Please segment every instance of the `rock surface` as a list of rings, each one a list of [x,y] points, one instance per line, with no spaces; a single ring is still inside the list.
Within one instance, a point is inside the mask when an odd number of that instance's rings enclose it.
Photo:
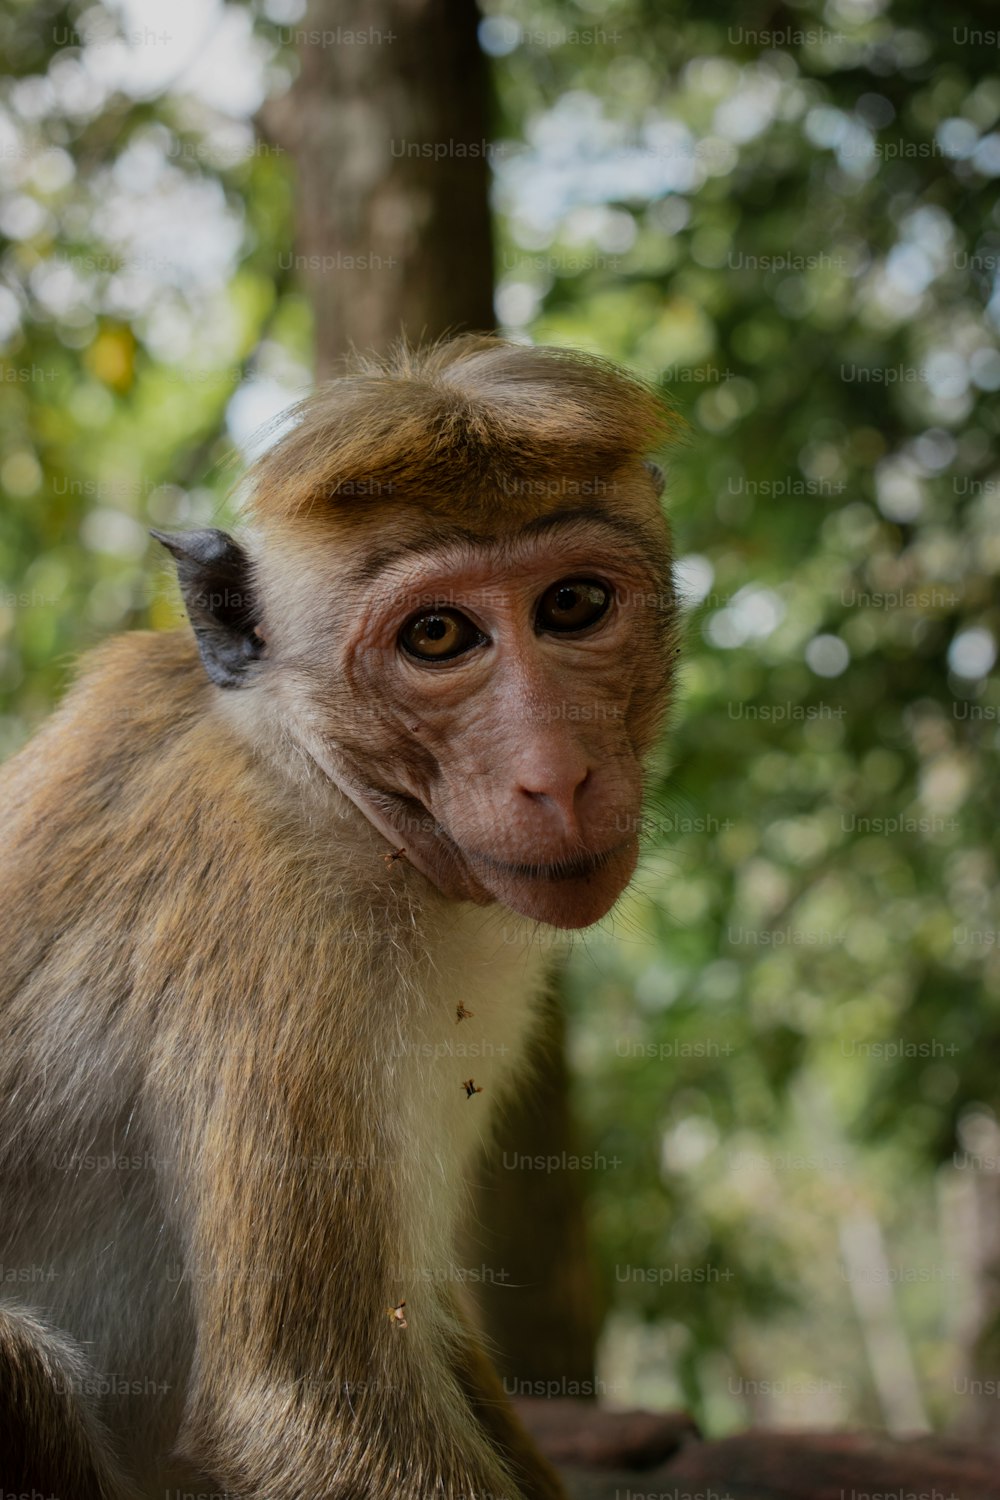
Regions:
[[[751,1432],[715,1441],[703,1441],[691,1419],[680,1413],[606,1412],[580,1400],[529,1400],[516,1403],[526,1425],[547,1454],[563,1472],[573,1500],[757,1500],[1000,1500],[1000,1451],[944,1437],[904,1441],[866,1433]]]

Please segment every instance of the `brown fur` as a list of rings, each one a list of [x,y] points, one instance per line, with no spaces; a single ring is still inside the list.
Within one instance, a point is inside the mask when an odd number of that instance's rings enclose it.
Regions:
[[[58,712],[6,770],[0,790],[0,1264],[0,1397],[0,1422],[22,1422],[17,1444],[0,1432],[0,1490],[42,1489],[70,1500],[123,1500],[119,1460],[144,1495],[189,1482],[259,1500],[556,1499],[563,1491],[512,1418],[455,1294],[450,1241],[495,1100],[524,1079],[545,968],[529,922],[505,915],[488,894],[457,897],[388,851],[413,843],[384,837],[341,789],[341,746],[367,722],[354,754],[404,758],[392,775],[417,777],[430,806],[444,793],[460,695],[435,740],[433,704],[405,761],[411,702],[383,715],[381,682],[354,636],[393,603],[345,584],[369,555],[332,498],[342,476],[390,475],[396,493],[378,503],[382,542],[410,538],[403,487],[424,516],[494,534],[514,524],[493,493],[496,474],[610,465],[620,487],[603,507],[649,534],[648,584],[669,578],[666,544],[637,456],[659,426],[652,397],[596,362],[476,341],[360,376],[311,403],[301,427],[258,467],[251,551],[267,649],[234,693],[207,680],[189,631],[124,636],[98,651]],[[605,795],[634,807],[632,772],[615,792],[618,764],[652,744],[669,677],[670,608],[662,603],[615,628],[632,634],[635,660],[570,654],[579,682],[594,660],[594,703],[619,706],[609,728],[539,729],[540,766],[592,764],[609,780],[574,837],[599,850]],[[473,825],[504,859],[522,859],[536,835],[555,860],[577,847],[515,786],[521,820],[499,829],[486,801]],[[481,717],[448,807],[492,794]],[[501,721],[527,677],[550,693],[548,657],[508,683]],[[456,1002],[473,1001],[460,1031],[481,1053],[453,1055]],[[466,1100],[459,1085],[473,1072],[484,1093]],[[586,545],[570,526],[567,557]],[[517,515],[545,514],[537,495]],[[389,1315],[405,1299],[406,1327]]]
[[[324,520],[334,506],[359,510],[413,503],[431,512],[504,524],[539,511],[539,496],[548,491],[563,498],[580,483],[599,493],[623,466],[662,444],[674,426],[666,407],[643,383],[606,360],[566,350],[509,345],[488,336],[466,335],[417,353],[403,346],[386,360],[368,362],[345,377],[319,388],[299,406],[293,430],[270,448],[251,473],[252,512],[259,525],[285,527],[291,518],[320,514]]]

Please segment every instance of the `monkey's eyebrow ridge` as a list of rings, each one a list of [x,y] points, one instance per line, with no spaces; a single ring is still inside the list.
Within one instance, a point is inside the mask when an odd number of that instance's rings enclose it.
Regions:
[[[621,535],[646,552],[649,547],[649,537],[640,525],[626,518],[609,514],[593,506],[562,509],[534,518],[509,536],[477,532],[462,527],[450,526],[441,528],[430,541],[406,542],[372,551],[351,571],[350,578],[353,583],[371,583],[389,567],[404,558],[420,556],[429,560],[460,543],[479,549],[509,545],[520,539],[540,535],[574,523],[585,522]]]

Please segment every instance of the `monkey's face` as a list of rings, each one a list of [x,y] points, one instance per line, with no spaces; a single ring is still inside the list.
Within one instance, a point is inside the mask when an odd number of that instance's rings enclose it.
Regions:
[[[315,694],[310,718],[322,726],[325,766],[396,847],[450,898],[501,902],[515,912],[563,928],[584,927],[605,915],[627,884],[636,865],[642,794],[642,759],[654,741],[669,685],[673,605],[665,527],[658,513],[636,519],[575,509],[538,519],[514,534],[474,544],[466,537],[417,542],[381,567],[365,566],[376,574],[330,632],[338,648],[325,673],[310,672]]]

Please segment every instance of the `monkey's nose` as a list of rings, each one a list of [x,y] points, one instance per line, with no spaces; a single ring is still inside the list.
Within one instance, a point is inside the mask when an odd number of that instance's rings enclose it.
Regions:
[[[538,768],[535,774],[523,773],[519,779],[518,790],[520,796],[540,806],[551,809],[558,818],[565,831],[574,833],[578,831],[578,815],[579,801],[591,778],[591,767],[575,765],[562,767]]]

